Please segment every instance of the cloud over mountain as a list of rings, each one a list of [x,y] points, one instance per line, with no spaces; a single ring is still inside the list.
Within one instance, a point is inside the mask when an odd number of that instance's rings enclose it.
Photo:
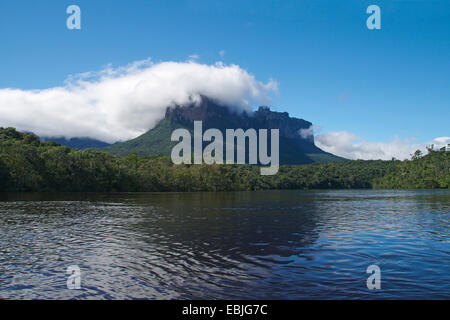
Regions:
[[[252,105],[269,103],[271,94],[277,91],[277,83],[271,79],[266,83],[258,81],[245,70],[236,65],[226,65],[222,63],[211,65],[200,64],[193,61],[152,63],[149,59],[132,63],[125,67],[114,68],[109,67],[99,72],[90,72],[68,78],[64,86],[50,88],[43,90],[0,89],[0,127],[14,127],[22,131],[30,131],[40,136],[67,137],[87,137],[109,142],[131,139],[147,131],[163,118],[167,106],[176,104],[181,105],[198,101],[201,95],[207,96],[219,103],[235,107],[239,110],[251,111]]]

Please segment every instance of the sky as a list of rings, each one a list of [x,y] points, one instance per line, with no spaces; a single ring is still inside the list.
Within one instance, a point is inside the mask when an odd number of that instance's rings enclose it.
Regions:
[[[450,143],[450,0],[370,0],[324,1],[320,0],[272,1],[207,0],[203,1],[137,0],[132,1],[0,0],[0,126],[14,126],[44,134],[78,135],[82,132],[107,141],[128,139],[144,131],[163,115],[161,106],[169,100],[186,101],[186,93],[199,90],[247,108],[267,104],[276,110],[313,122],[318,146],[328,151],[351,158],[405,158],[416,148],[423,148],[430,143],[443,144]],[[81,30],[68,30],[66,7],[75,4],[81,8]],[[374,4],[381,8],[381,30],[369,30],[366,25],[368,6]]]

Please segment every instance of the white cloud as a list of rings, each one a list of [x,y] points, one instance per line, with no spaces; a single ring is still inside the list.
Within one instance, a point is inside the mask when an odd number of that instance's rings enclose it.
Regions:
[[[225,57],[226,53],[226,51],[224,50],[220,50],[219,53],[220,57],[223,58]]]
[[[312,125],[309,128],[305,129],[300,129],[298,132],[300,136],[304,139],[311,140],[314,138],[314,131],[320,130],[320,128],[318,126]]]
[[[450,137],[439,137],[425,144],[419,144],[415,143],[410,139],[403,140],[396,138],[388,142],[369,142],[362,138],[343,130],[342,132],[332,132],[321,134],[315,137],[315,142],[317,146],[323,150],[348,159],[355,159],[374,160],[376,159],[389,160],[393,157],[400,160],[409,159],[414,152],[418,149],[426,153],[426,147],[434,144],[435,149],[443,147],[450,143]]]
[[[201,57],[197,54],[193,54],[188,57],[188,61],[194,61],[199,59]]]
[[[154,64],[149,59],[132,63],[128,66],[117,68],[108,67],[99,72],[89,72],[68,78],[64,86],[40,90],[0,89],[0,127],[14,127],[22,131],[31,131],[40,136],[89,137],[108,142],[131,139],[147,131],[163,118],[167,106],[199,101],[202,94],[220,103],[234,107],[238,110],[251,111],[251,105],[269,103],[271,94],[277,91],[277,83],[271,80],[266,83],[259,82],[245,70],[236,65],[226,65],[219,63],[212,65],[200,64],[192,61],[184,62],[163,62]]]

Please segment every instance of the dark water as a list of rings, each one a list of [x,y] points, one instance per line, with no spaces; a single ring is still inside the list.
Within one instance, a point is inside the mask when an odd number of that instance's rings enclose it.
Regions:
[[[277,191],[238,193],[148,194],[31,195],[9,194],[0,195],[0,299],[199,299],[250,299],[411,298],[450,298],[450,190],[438,191]],[[374,264],[381,268],[381,290],[367,290],[367,266]],[[66,268],[77,264],[81,270],[81,290],[68,290]]]

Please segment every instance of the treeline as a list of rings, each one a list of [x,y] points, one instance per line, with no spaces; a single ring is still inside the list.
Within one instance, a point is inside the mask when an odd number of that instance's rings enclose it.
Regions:
[[[406,160],[401,162],[397,162],[394,169],[387,174],[375,179],[373,182],[373,188],[396,189],[423,189],[450,188],[450,153],[443,148],[439,151],[434,150],[432,147],[428,149],[428,154],[424,156],[420,151],[416,151],[411,160]]]
[[[412,161],[351,161],[305,165],[282,166],[276,176],[261,176],[259,167],[247,165],[174,165],[168,157],[139,157],[133,154],[126,157],[115,156],[98,150],[82,150],[70,149],[52,142],[42,142],[34,135],[21,133],[12,128],[0,129],[0,191],[89,192],[134,192],[157,191],[237,191],[275,189],[317,189],[384,188],[449,188],[449,152],[438,152],[432,151],[424,157],[417,157]]]

